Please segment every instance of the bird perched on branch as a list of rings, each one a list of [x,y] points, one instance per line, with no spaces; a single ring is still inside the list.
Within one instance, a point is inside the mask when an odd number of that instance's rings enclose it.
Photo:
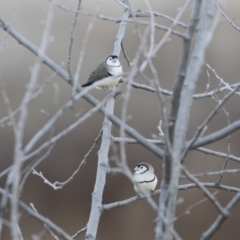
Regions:
[[[118,56],[114,55],[109,55],[106,60],[100,63],[96,69],[90,74],[88,79],[86,83],[82,85],[82,87],[86,87],[95,84],[96,88],[103,89],[107,89],[114,86],[120,81],[122,73],[122,67],[120,62],[119,61]]]
[[[158,180],[155,174],[154,173],[154,169],[151,164],[145,163],[139,163],[134,169],[134,173],[133,177],[135,182],[134,185],[134,189],[137,193],[138,195],[143,196],[144,196],[144,193],[149,193],[154,192],[155,189],[157,184]]]

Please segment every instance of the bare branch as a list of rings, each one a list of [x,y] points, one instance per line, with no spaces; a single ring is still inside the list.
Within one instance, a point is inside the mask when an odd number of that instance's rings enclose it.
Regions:
[[[102,141],[101,146],[99,151],[98,162],[97,172],[95,184],[94,189],[92,196],[91,210],[89,220],[87,224],[87,227],[85,239],[88,240],[95,240],[96,238],[97,231],[100,218],[102,212],[100,207],[102,204],[102,198],[105,185],[107,171],[108,161],[108,155],[110,147],[111,139],[111,132],[112,124],[106,116],[103,123],[102,136]],[[114,48],[113,55],[119,55],[121,50],[121,43],[125,32],[126,26],[126,22],[121,22],[117,36],[114,43]],[[106,108],[110,114],[113,114],[114,108],[115,99],[112,95],[107,101]],[[129,11],[125,11],[121,19],[127,19],[129,16]]]
[[[191,175],[198,178],[200,177],[209,176],[219,175],[220,174],[227,173],[231,174],[240,172],[240,169],[223,169],[223,170],[211,172],[205,172],[201,173],[193,174]],[[180,178],[184,179],[187,177],[183,177],[183,176]],[[218,181],[217,182],[218,184]]]
[[[186,154],[191,147],[197,140],[203,131],[204,129],[211,120],[217,113],[218,111],[231,96],[237,91],[240,86],[240,83],[238,83],[236,87],[230,92],[226,95],[225,95],[223,99],[219,101],[219,102],[215,107],[205,119],[202,124],[198,127],[196,132],[195,133],[193,137],[188,143],[187,147],[185,149],[182,154],[182,160]]]
[[[143,17],[150,16],[149,11],[144,11],[144,12],[137,10],[139,11],[134,11],[130,8],[128,7],[119,0],[118,2],[126,9],[131,10],[131,13],[129,17],[134,17],[134,20],[130,19],[125,19],[123,20],[119,18],[115,18],[99,14],[95,14],[87,12],[80,10],[71,9],[61,4],[57,3],[55,3],[56,6],[65,11],[71,12],[76,14],[77,13],[84,16],[95,17],[102,20],[107,21],[113,22],[117,23],[125,21],[125,22],[130,23],[149,26],[149,22],[146,21],[136,20],[136,17]],[[176,19],[171,18],[171,17],[161,13],[153,12],[153,15],[157,17],[161,17],[166,19],[173,23],[173,22],[176,22],[176,26],[177,25],[185,28],[188,26],[187,25],[179,21],[179,18],[177,22],[176,21]],[[154,22],[154,27],[161,30],[168,31],[169,28],[165,26],[155,23]],[[175,30],[172,30],[172,34],[178,36],[184,39],[184,35],[180,32]],[[49,0],[47,1],[53,2],[53,0]]]
[[[71,85],[71,79],[70,79],[68,74],[64,70],[45,55],[42,53],[40,54],[37,47],[23,37],[17,32],[14,30],[8,25],[0,18],[0,27],[6,31],[20,43],[28,49],[39,57],[42,61],[44,63],[57,73],[61,77]],[[124,128],[127,134],[128,134],[139,141],[138,142],[144,146],[154,154],[159,157],[161,158],[163,155],[163,151],[159,148],[150,143],[140,134],[134,129],[129,126],[125,124],[118,118],[114,115],[110,113],[109,113],[107,109],[101,106],[100,111],[100,112],[106,116],[110,121],[118,127],[125,125]],[[92,105],[95,106],[99,104],[99,101],[96,99],[91,95],[86,93],[83,97],[86,100]],[[82,91],[82,90],[80,86],[78,86],[77,91]]]
[[[71,236],[69,235],[59,227],[47,218],[38,213],[35,212],[28,206],[23,202],[21,201],[19,201],[19,206],[25,210],[28,214],[36,219],[42,223],[47,225],[51,230],[55,232],[65,240],[72,240]],[[5,190],[1,188],[0,187],[0,192],[2,195],[5,194]],[[13,195],[8,193],[7,196],[9,199],[13,198]]]
[[[123,44],[123,40],[122,39],[121,45],[122,51],[125,58],[127,60],[128,66],[129,68],[131,65],[131,63],[124,48]],[[121,78],[121,80],[122,80],[122,79]]]
[[[207,240],[211,238],[221,226],[225,220],[226,220],[228,216],[225,216],[221,214],[222,215],[219,215],[215,221],[206,232],[204,232],[201,238],[201,240]],[[238,192],[227,205],[225,209],[225,211],[230,212],[235,205],[240,201],[240,192]]]
[[[208,135],[202,137],[193,144],[192,149],[198,148],[202,146],[206,145],[210,143],[215,142],[225,137],[234,132],[240,128],[240,120],[237,120],[230,125],[215,132]],[[187,141],[187,145],[189,144]]]
[[[190,49],[192,40],[197,24],[199,20],[199,16],[201,5],[201,1],[196,1],[193,9],[191,19],[187,30],[185,34],[185,38],[183,42],[183,49],[177,76],[176,75],[173,91],[173,95],[171,103],[171,110],[169,116],[169,132],[170,142],[173,143],[174,132],[175,128],[175,124],[178,112],[180,101],[179,101],[182,89],[183,83],[185,79],[187,69],[187,65],[189,58]]]
[[[231,154],[228,155],[228,154],[217,151],[200,147],[198,148],[193,147],[192,150],[196,150],[202,152],[206,154],[208,154],[223,158],[227,158],[233,160],[237,162],[240,162],[240,157],[235,156]],[[164,145],[165,143],[165,141],[164,140],[152,139],[146,139],[150,142],[155,144]],[[138,142],[134,139],[130,138],[126,138],[124,139],[125,143],[132,144],[138,144]],[[118,143],[119,143],[124,140],[123,139],[118,137],[112,137],[113,142]]]
[[[207,47],[212,37],[214,29],[211,28],[212,27],[214,11],[214,6],[215,0],[210,0],[205,3],[205,8],[203,14],[202,19],[199,25],[199,30],[196,39],[196,41],[191,60],[189,64],[183,90],[181,94],[180,106],[178,114],[178,118],[176,126],[177,130],[175,131],[174,138],[174,148],[177,148],[177,152],[173,153],[177,156],[182,150],[184,146],[185,138],[187,130],[187,126],[189,121],[190,112],[190,108],[192,104],[193,95],[198,77],[198,73],[199,74],[204,61],[205,53]],[[215,29],[216,25],[213,25]]]
[[[77,233],[72,236],[72,239],[76,239],[79,235],[87,230],[87,227],[85,227],[83,228],[77,232]]]
[[[228,154],[217,151],[212,150],[200,147],[195,149],[193,149],[201,152],[202,152],[206,154],[208,154],[223,158],[227,158],[233,160],[237,162],[240,162],[240,157],[235,156],[231,154],[228,155]]]
[[[59,239],[51,230],[45,222],[44,224],[45,228],[47,229],[55,240],[59,240]],[[37,210],[32,202],[31,204],[30,202],[30,205],[35,213],[38,214]]]
[[[114,208],[121,207],[125,206],[131,203],[142,200],[146,198],[146,196],[143,196],[139,198],[136,196],[135,196],[128,199],[112,203],[106,204],[105,203],[102,207],[103,210],[110,210]],[[215,183],[203,182],[201,182],[202,185],[208,188],[214,188],[232,192],[239,192],[240,190],[240,188],[236,188],[231,186],[222,185],[222,184],[219,185]],[[198,185],[195,183],[190,183],[188,184],[180,185],[178,186],[178,190],[185,190],[193,188],[198,188]],[[151,196],[155,196],[160,194],[161,192],[160,188],[159,190],[155,190],[153,194],[151,194]]]
[[[12,224],[11,233],[12,238],[16,240],[22,238],[19,234],[18,220],[19,216],[18,207],[19,189],[20,181],[20,172],[23,160],[24,155],[22,150],[23,144],[24,133],[26,124],[26,121],[28,117],[28,103],[30,100],[36,86],[38,79],[38,75],[40,71],[41,65],[41,61],[37,58],[33,67],[31,74],[30,80],[27,87],[27,91],[25,93],[20,105],[21,108],[17,124],[17,128],[14,129],[15,144],[14,147],[13,167],[10,173],[9,173],[7,182],[10,181],[11,176],[11,189],[13,196],[10,201],[11,203],[10,219]],[[42,36],[39,52],[40,55],[46,51],[47,45],[53,19],[54,13],[54,4],[50,4],[48,10],[45,27]],[[0,19],[0,24],[2,23]]]
[[[154,11],[144,11],[138,10],[135,15],[135,17],[148,17],[152,14],[156,17],[160,17],[168,20],[173,23],[175,20],[175,19],[165,14],[156,12]],[[180,27],[186,28],[188,27],[187,24],[186,24],[182,22],[179,21],[175,24],[178,26],[182,26]]]
[[[210,91],[201,93],[194,94],[193,97],[195,99],[199,99],[207,97],[211,97],[210,98],[217,93],[220,93],[226,90],[231,90],[237,86],[239,84],[237,83],[229,85],[226,86],[220,87],[219,87]],[[140,89],[145,90],[151,92],[155,92],[159,91],[162,94],[168,96],[172,96],[173,92],[166,89],[153,87],[152,87],[148,85],[136,83],[137,82],[132,81],[131,84],[131,86],[137,89]],[[121,82],[126,82],[127,80],[123,78],[122,77]],[[1,124],[1,120],[0,122]]]
[[[53,144],[74,129],[80,124],[86,120],[88,118],[94,113],[100,109],[104,104],[106,100],[107,99],[105,99],[96,106],[89,110],[87,113],[77,120],[72,124],[62,131],[53,137],[49,140],[42,144],[42,145],[32,152],[25,156],[23,160],[25,161],[30,158],[31,158],[36,155],[43,150],[48,147],[49,147],[49,145]]]
[[[208,64],[206,64],[207,68],[211,70],[215,76],[220,82],[220,84],[223,84],[228,90],[233,91],[233,87],[230,85],[232,84],[230,84],[225,81],[224,80],[224,79],[219,76],[214,68],[213,68]],[[238,92],[234,92],[238,95],[240,95],[240,93]]]
[[[45,124],[42,128],[35,133],[35,134],[29,141],[24,148],[24,152],[25,154],[28,153],[41,138],[42,137],[47,133],[60,117],[64,114],[66,110],[72,107],[74,103],[82,97],[93,88],[94,88],[94,86],[90,87],[90,88],[82,90],[80,93],[76,94],[73,96],[60,108],[58,110]],[[93,112],[91,109],[91,113],[86,113],[84,118],[86,118],[84,120],[92,115],[92,113],[98,110],[99,110],[100,107],[104,105],[104,100],[101,104],[101,102],[98,103],[97,107]]]
[[[19,188],[20,196],[21,196],[23,189],[25,183],[28,177],[32,171],[33,167],[34,168],[46,158],[51,152],[54,146],[55,145],[49,145],[51,146],[47,149],[46,153],[43,154],[43,156],[39,157],[26,167],[22,172],[23,177],[22,178]]]
[[[73,42],[74,39],[73,38],[74,29],[75,29],[77,23],[78,13],[79,15],[78,11],[79,11],[81,7],[81,2],[83,1],[79,0],[78,1],[77,12],[75,14],[72,25],[70,33],[70,38],[68,52],[67,63],[68,73],[70,78],[72,79],[71,68],[71,58]]]
[[[87,45],[88,40],[91,32],[93,28],[94,22],[95,24],[96,17],[93,17],[92,21],[88,24],[88,26],[86,30],[85,37],[83,39],[82,47],[80,52],[75,73],[73,81],[73,85],[72,94],[73,95],[77,93],[78,82],[79,80],[79,76],[81,69],[84,58],[85,53],[85,49]],[[100,4],[97,4],[96,11],[97,12],[99,12],[100,8]]]
[[[204,202],[208,200],[208,198],[206,197],[204,198],[199,201],[198,201],[192,205],[191,205],[182,213],[175,218],[175,222],[179,220],[179,219],[185,215],[190,213],[192,209],[198,206]],[[212,194],[215,195],[218,193],[218,192],[217,191]]]
[[[186,41],[187,49],[186,47],[187,53],[182,59],[178,73],[179,75],[179,85],[176,89],[176,95],[172,104],[172,109],[170,115],[170,123],[176,120],[176,124],[169,132],[170,140],[173,144],[172,148],[172,152],[168,152],[164,160],[164,179],[162,183],[163,188],[165,191],[161,194],[159,206],[159,214],[168,219],[168,224],[158,221],[157,224],[157,228],[155,240],[166,239],[172,239],[171,234],[173,227],[173,217],[174,219],[177,197],[177,191],[176,191],[180,175],[180,163],[181,159],[180,157],[185,144],[193,96],[200,71],[204,61],[205,53],[207,47],[212,37],[216,25],[213,25],[213,18],[215,7],[214,8],[215,0],[210,0],[205,2],[205,6],[203,11],[203,15],[199,24],[199,29],[197,33],[196,39],[191,59],[187,70],[185,79],[180,75],[185,74],[187,64],[186,59],[189,53],[189,43]],[[191,30],[195,29],[197,19],[198,19],[202,0],[196,0],[193,9],[190,25],[190,40],[193,34]],[[172,120],[171,116],[175,116]],[[184,81],[184,88],[183,85],[183,79]]]
[[[45,183],[50,186],[55,190],[57,190],[61,189],[68,183],[73,180],[74,176],[82,169],[86,162],[86,159],[96,146],[96,145],[102,134],[102,128],[98,135],[89,151],[87,153],[84,157],[82,161],[81,162],[78,167],[68,179],[63,182],[59,182],[57,181],[53,183],[52,183],[47,179],[43,176],[42,172],[37,172],[34,168],[32,169],[33,171],[32,173],[38,176],[43,179],[44,183]]]
[[[36,92],[32,94],[31,98],[29,99],[28,103],[35,99],[41,94],[43,93],[43,91],[47,85],[57,74],[55,71],[48,79],[46,79],[44,83],[38,88]],[[0,125],[2,125],[7,121],[8,121],[18,113],[21,111],[21,105],[20,107],[16,109],[13,111],[12,111],[11,115],[8,115],[4,117],[1,119],[0,120]]]
[[[203,192],[213,204],[220,213],[224,216],[228,216],[229,212],[224,209],[217,200],[214,196],[214,195],[210,193],[204,185],[195,177],[182,165],[181,169],[183,172],[187,177],[189,179],[197,185]]]
[[[181,92],[187,69],[187,65],[189,57],[191,43],[192,39],[199,17],[201,5],[202,0],[196,0],[193,6],[190,22],[184,38],[182,54],[178,71],[178,73],[175,79],[171,108],[169,116],[169,121],[168,132],[168,136],[171,146],[167,145],[165,149],[166,149],[166,153],[164,157],[164,174],[162,182],[162,187],[163,191],[159,199],[159,206],[158,215],[164,218],[168,219],[168,223],[166,224],[159,218],[156,224],[156,229],[155,240],[166,239],[172,239],[173,219],[175,210],[176,202],[176,186],[178,181],[179,169],[177,169],[176,164],[171,162],[173,157],[172,154],[173,154],[173,150],[176,157],[178,153],[178,150],[176,151],[176,143],[174,146],[175,136],[174,137],[176,119],[179,111],[180,99]],[[174,171],[176,172],[176,176],[173,176],[172,164],[175,166]],[[171,195],[171,201],[169,201],[169,195]],[[172,184],[169,183],[172,181]]]
[[[103,192],[105,185],[107,169],[108,161],[108,154],[110,146],[111,140],[111,127],[112,125],[110,121],[106,118],[104,119],[103,126],[102,143],[99,151],[98,162],[97,174],[94,189],[92,196],[92,200],[91,209],[89,220],[87,226],[86,234],[85,239],[89,240],[93,240],[96,239],[96,236],[99,222],[101,214],[101,210],[100,208],[102,201]],[[115,101],[113,97],[108,100],[106,108],[111,112],[113,112],[114,107],[114,103]]]
[[[132,144],[136,144],[139,142],[132,138],[126,138],[122,139],[121,137],[112,137],[113,142],[115,143],[119,143],[123,141],[127,142],[126,143]],[[165,141],[164,140],[152,139],[145,139],[148,141],[154,144],[158,144],[163,145],[165,144]]]
[[[218,4],[215,4],[220,13],[224,16],[224,17],[236,30],[240,32],[240,28],[231,21],[229,17],[228,19],[228,17],[221,9]]]

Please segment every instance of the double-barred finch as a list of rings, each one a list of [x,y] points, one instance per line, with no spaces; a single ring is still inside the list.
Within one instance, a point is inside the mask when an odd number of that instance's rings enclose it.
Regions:
[[[114,55],[109,55],[106,60],[100,63],[96,69],[90,74],[88,79],[86,83],[82,85],[82,87],[86,87],[94,84],[97,88],[102,89],[106,89],[114,86],[120,81],[122,73],[122,68],[121,64],[118,59],[118,56]]]
[[[158,182],[158,180],[155,174],[154,173],[154,169],[151,164],[145,163],[139,163],[134,169],[134,173],[133,177],[136,184],[134,184],[134,190],[141,196],[145,195],[144,194],[144,192],[146,193],[150,193],[154,191]]]

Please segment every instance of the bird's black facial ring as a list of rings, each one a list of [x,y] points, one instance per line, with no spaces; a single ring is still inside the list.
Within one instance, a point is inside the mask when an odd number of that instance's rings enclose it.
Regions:
[[[105,61],[105,64],[108,65],[107,62],[109,59],[111,61],[115,59],[118,60],[118,56],[116,55],[109,55]],[[121,66],[120,62],[119,65],[111,65],[111,67],[120,67]]]
[[[148,171],[149,169],[149,167],[147,165],[143,164],[139,164],[138,167],[139,168],[141,169],[141,167],[146,167],[146,170],[145,171],[140,173],[141,174],[142,174]]]
[[[139,167],[144,166],[148,169],[146,170],[149,170],[149,167],[145,164],[139,164],[138,167],[141,168]]]
[[[110,55],[107,59],[110,57],[111,57],[114,59],[119,57],[116,55]]]

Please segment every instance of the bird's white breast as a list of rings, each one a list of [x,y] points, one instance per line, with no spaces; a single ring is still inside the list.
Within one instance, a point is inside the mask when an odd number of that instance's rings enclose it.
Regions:
[[[134,180],[139,184],[134,184],[134,189],[138,194],[142,195],[143,191],[140,190],[142,189],[148,193],[155,190],[156,186],[158,181],[157,178],[154,173],[146,172],[148,173],[140,174],[134,174]],[[154,181],[151,181],[152,180]]]
[[[117,67],[107,66],[107,68],[108,72],[113,76],[109,76],[100,80],[96,82],[96,88],[100,89],[105,88],[113,87],[114,86],[120,81],[122,72],[122,68],[121,65]]]
[[[115,86],[120,80],[121,78],[121,76],[116,77],[112,76],[110,76],[101,80],[96,83],[97,84],[96,88],[106,88]]]
[[[121,65],[117,67],[108,66],[107,69],[108,67],[108,72],[112,75],[116,76],[120,76],[122,73],[122,66]]]

